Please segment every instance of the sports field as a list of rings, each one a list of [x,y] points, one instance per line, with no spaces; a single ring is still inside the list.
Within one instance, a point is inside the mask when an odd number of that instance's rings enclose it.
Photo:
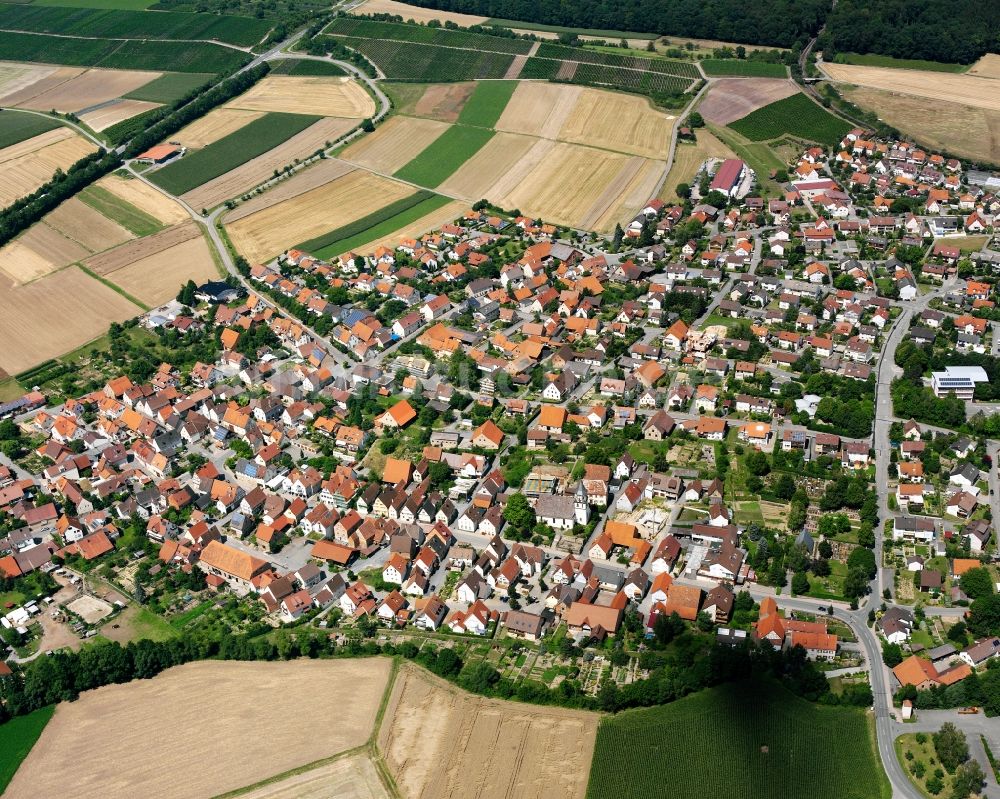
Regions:
[[[690,799],[721,796],[767,797],[780,796],[784,799],[890,799],[890,790],[874,747],[874,737],[861,710],[819,706],[796,697],[775,682],[731,683],[705,690],[662,707],[626,711],[601,720],[587,790],[588,799],[646,799],[652,795]],[[718,752],[709,765],[701,755]],[[682,752],[698,752],[700,757],[685,757]]]
[[[62,703],[9,786],[7,799],[67,796],[89,799],[146,796],[167,799],[216,796],[357,747],[368,741],[389,676],[391,660],[379,658],[351,660],[299,660],[288,662],[203,661],[172,668],[154,678],[88,691],[75,702]],[[173,744],[122,746],[121,732],[127,730],[133,742],[197,742],[197,765],[178,766],[178,750]]]

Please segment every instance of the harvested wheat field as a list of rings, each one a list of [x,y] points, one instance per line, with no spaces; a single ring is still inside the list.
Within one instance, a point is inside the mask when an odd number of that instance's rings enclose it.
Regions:
[[[57,67],[27,64],[15,62],[0,62],[0,101],[6,105],[6,97],[13,94],[18,93],[42,79],[56,70]]]
[[[56,273],[48,275],[27,285],[0,291],[0,341],[5,343],[0,349],[0,367],[13,375],[47,360],[65,353],[105,333],[111,321],[123,321],[141,313],[141,309],[107,286],[87,275],[77,267],[71,266]],[[25,796],[56,796],[37,785],[22,783],[19,794]],[[73,795],[79,795],[68,782],[64,790]],[[94,742],[81,740],[82,744],[89,747]],[[42,770],[51,771],[47,763]]]
[[[80,116],[81,120],[94,130],[100,132],[118,123],[161,106],[159,103],[128,99],[119,99]]]
[[[4,175],[0,185],[0,207],[5,207],[18,198],[31,193],[50,180],[56,169],[66,169],[74,163],[98,148],[92,143],[65,127],[60,127],[0,150],[0,171]]]
[[[477,199],[488,196],[491,189],[505,176],[509,174],[540,140],[533,137],[507,133],[497,133],[476,153],[439,187],[444,194]]]
[[[115,174],[102,177],[96,185],[107,190],[166,225],[173,225],[189,220],[189,215],[179,203],[167,197],[154,188],[135,178],[125,178]]]
[[[852,102],[875,113],[886,123],[915,137],[925,147],[952,152],[957,156],[1000,163],[1000,112],[940,101],[934,103],[934,114],[928,114],[926,99],[869,88],[845,88],[842,93]]]
[[[356,120],[330,117],[321,119],[278,146],[181,196],[194,209],[211,208],[230,198],[237,197],[273,177],[273,173],[292,163],[295,159],[309,157],[317,150],[325,147],[327,142],[333,142],[356,126]]]
[[[672,128],[675,118],[653,109],[648,100],[638,96],[587,88],[582,91],[556,139],[652,158],[666,159]]]
[[[228,103],[226,107],[254,111],[291,113],[359,119],[374,116],[376,109],[374,101],[356,81],[348,77],[326,76],[268,76],[241,95]]]
[[[397,675],[378,736],[378,745],[404,799],[526,799],[555,797],[571,799],[585,795],[599,716],[593,713],[492,700],[465,693],[442,680],[411,665],[404,665]]]
[[[551,139],[556,139],[570,115],[584,90],[580,87],[538,82],[521,82],[515,90],[496,125],[496,130],[538,136]]]
[[[1000,87],[994,79],[974,75],[829,63],[823,62],[822,69],[833,81],[903,93],[918,97],[955,103],[996,111],[1000,110]]]
[[[91,252],[100,252],[135,238],[131,232],[74,197],[64,202],[44,218],[44,223],[54,228],[67,237],[81,244]]]
[[[253,121],[263,116],[265,112],[242,110],[223,106],[212,110],[206,115],[196,120],[172,136],[169,140],[178,142],[190,149],[201,149],[233,133]]]
[[[368,740],[390,674],[391,660],[381,658],[351,660],[303,660],[267,663],[199,661],[170,669],[155,678],[90,690],[74,703],[62,703],[8,787],[7,799],[64,796],[104,799],[144,796],[162,799],[215,796],[362,745]],[[179,757],[177,747],[196,742],[197,757]],[[122,746],[124,732],[135,745]]]
[[[188,280],[194,280],[196,284],[218,279],[219,275],[204,237],[200,235],[165,250],[135,261],[107,275],[106,278],[135,298],[151,307],[155,307],[174,297],[182,285]]]
[[[125,70],[91,69],[57,85],[18,104],[19,107],[47,111],[53,109],[62,112],[77,112],[113,100],[131,92],[161,76],[161,72],[152,72]]]
[[[105,276],[136,262],[202,235],[196,222],[189,221],[146,237],[134,240],[84,260],[85,266],[100,275]]]
[[[343,160],[378,172],[393,173],[402,168],[447,130],[449,126],[445,123],[434,120],[400,116],[396,116],[391,118],[372,133],[363,137],[357,142],[347,147],[339,156]]]
[[[469,97],[475,89],[476,82],[465,82],[461,83],[437,84],[428,86],[413,107],[412,113],[417,116],[435,119],[446,122],[455,122]]]
[[[19,86],[5,89],[5,95],[1,99],[4,106],[13,107],[28,102],[34,97],[54,89],[83,73],[85,69],[72,67],[45,67],[46,72],[34,76],[30,79],[22,79]]]
[[[297,244],[362,218],[389,204],[414,193],[414,189],[409,185],[362,171],[356,170],[338,179],[281,203],[269,207],[234,222],[226,222],[226,228],[235,247],[252,263],[265,262]]]
[[[546,221],[582,228],[588,228],[588,222],[595,222],[609,210],[619,188],[623,188],[641,166],[643,159],[605,151],[557,142],[541,163],[527,172],[514,188],[504,196],[488,197],[491,201],[502,207],[521,209],[524,213],[541,218]]]
[[[981,58],[968,70],[967,74],[982,77],[1000,79],[1000,55],[992,53],[988,53]]]
[[[676,194],[676,186],[682,182],[690,183],[703,162],[710,157],[727,158],[737,158],[736,154],[706,128],[701,128],[696,131],[697,140],[693,143],[679,141],[674,152],[674,160],[660,192],[660,198],[669,201],[681,200]]]
[[[493,202],[497,198],[504,197],[514,191],[525,181],[539,169],[549,156],[556,144],[553,140],[532,138],[533,144],[527,152],[483,194]]]
[[[408,238],[417,238],[426,233],[439,229],[442,225],[451,222],[460,217],[469,209],[469,204],[461,201],[453,201],[401,228],[383,237],[353,248],[353,251],[359,254],[372,254],[380,245],[393,249],[398,245],[401,239]]]
[[[372,762],[366,754],[358,753],[339,758],[331,763],[279,780],[241,795],[242,799],[389,799],[389,795],[382,783]]]
[[[263,192],[240,204],[232,211],[225,215],[225,222],[231,223],[264,209],[298,196],[328,183],[353,171],[356,167],[337,159],[323,159],[296,173],[291,177],[281,181]]]
[[[725,125],[743,117],[757,109],[792,95],[799,90],[792,80],[756,78],[736,78],[716,81],[705,95],[697,109],[706,120],[718,124]]]
[[[366,0],[368,1],[352,9],[352,12],[364,15],[381,14],[399,15],[405,20],[411,20],[422,23],[436,20],[442,23],[449,21],[453,22],[462,27],[468,27],[482,24],[488,21],[486,17],[455,12],[451,12],[414,6],[392,0]]]
[[[624,223],[634,217],[656,194],[666,169],[665,163],[646,159],[635,159],[640,161],[639,166],[633,168],[630,179],[619,187],[603,214],[596,221],[593,227],[599,230],[611,230],[618,223]],[[599,207],[600,203],[594,204]]]
[[[67,264],[59,263],[54,253],[39,249],[32,236],[36,229],[44,226],[36,225],[17,238],[9,242],[0,249],[0,277],[6,278],[0,282],[0,288],[5,290],[10,285],[16,285],[30,282],[53,272]],[[55,235],[53,231],[48,231]]]

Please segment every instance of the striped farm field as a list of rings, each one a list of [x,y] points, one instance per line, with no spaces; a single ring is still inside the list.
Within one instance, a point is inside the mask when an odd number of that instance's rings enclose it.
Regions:
[[[376,109],[374,101],[358,83],[346,77],[324,76],[282,76],[267,76],[246,92],[228,103],[226,107],[253,111],[276,112],[357,119],[374,116]]]
[[[339,17],[331,22],[323,32],[327,34],[374,39],[391,40],[461,49],[480,50],[513,54],[526,54],[531,50],[532,42],[522,39],[488,35],[461,30],[386,22],[356,17]]]
[[[688,78],[689,82],[700,77],[697,69],[692,63],[684,61],[676,61],[660,58],[644,58],[566,46],[543,41],[536,53],[537,57],[568,61],[574,61],[611,67],[617,67],[635,70],[642,72],[654,72]]]
[[[372,133],[349,145],[340,155],[342,159],[376,172],[395,173],[413,160],[447,130],[449,126],[445,123],[434,120],[402,116],[394,116],[380,126]]]
[[[203,149],[191,152],[176,162],[148,173],[149,179],[172,194],[179,195],[189,191],[233,169],[278,145],[318,121],[319,117],[295,114],[270,113],[249,123],[228,136],[217,141]]]
[[[5,207],[18,198],[31,193],[50,180],[56,169],[66,169],[79,160],[97,149],[95,145],[68,128],[60,127],[19,142],[0,150],[0,171],[4,175],[0,185],[0,207]]]
[[[301,242],[311,239],[351,223],[416,192],[412,186],[360,170],[354,170],[327,183],[241,218],[234,222],[225,221],[225,226],[232,242],[238,251],[252,263],[263,263]]]
[[[491,130],[460,125],[453,125],[411,161],[394,174],[399,179],[431,188],[437,187],[456,171],[488,142],[494,134]]]
[[[399,81],[440,83],[504,77],[513,61],[513,55],[488,51],[455,49],[433,45],[412,43],[401,41],[379,40],[345,37],[337,37],[337,41],[359,52],[378,66],[388,79]]]
[[[756,60],[738,59],[706,59],[699,62],[707,75],[724,77],[735,76],[770,78],[784,78],[788,76],[788,70],[784,64]]]

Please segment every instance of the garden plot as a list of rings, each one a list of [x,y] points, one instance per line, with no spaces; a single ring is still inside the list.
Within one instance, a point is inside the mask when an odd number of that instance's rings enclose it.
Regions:
[[[373,171],[392,174],[410,162],[448,129],[448,124],[434,120],[397,116],[390,119],[373,132],[346,148],[340,155],[341,159]]]
[[[16,103],[17,107],[47,111],[52,110],[75,113],[116,99],[137,89],[162,75],[160,72],[152,72],[125,70],[89,69],[21,102]]]
[[[7,789],[7,799],[63,796],[104,799],[144,796],[166,799],[217,796],[360,746],[368,740],[389,676],[391,660],[381,658],[331,661],[302,659],[291,662],[263,663],[203,661],[172,668],[152,679],[103,687],[86,693],[73,703],[62,703]],[[135,742],[198,741],[198,764],[179,768],[176,748],[164,745],[121,746],[123,730]],[[266,734],[262,734],[261,720],[266,718]]]
[[[60,127],[0,150],[0,171],[4,175],[0,185],[0,207],[5,207],[18,198],[33,192],[50,180],[56,169],[66,169],[74,163],[97,149],[95,145],[67,128]]]
[[[186,126],[169,138],[190,149],[201,149],[235,132],[246,125],[264,115],[264,111],[253,111],[224,107],[213,109],[214,110]]]
[[[227,230],[236,249],[252,263],[263,262],[278,255],[297,243],[308,240],[362,218],[387,205],[415,192],[411,186],[366,172],[357,170],[326,184],[227,224]]]
[[[438,678],[406,664],[397,675],[376,742],[402,795],[410,799],[463,799],[467,797],[525,799],[551,797],[578,799],[584,798],[599,716],[593,713],[494,700],[468,694]]]
[[[376,109],[374,101],[356,81],[347,77],[325,76],[268,76],[243,94],[228,103],[225,107],[252,111],[292,113],[356,119],[374,116]]]
[[[296,158],[303,158],[313,154],[316,150],[325,148],[327,142],[335,141],[356,126],[356,120],[337,118],[324,118],[290,138],[282,144],[182,195],[182,199],[194,209],[211,208],[228,199],[236,197],[273,177],[273,172],[293,163]]]
[[[5,343],[0,349],[0,368],[12,374],[17,374],[46,360],[63,354],[105,333],[111,321],[121,322],[140,313],[141,309],[112,289],[87,275],[77,267],[69,267],[24,286],[0,289],[0,340]],[[37,792],[33,795],[59,795]]]
[[[795,94],[799,90],[791,80],[771,79],[754,79],[726,79],[715,82],[711,87],[699,105],[698,110],[707,121],[724,125],[741,118],[762,107]]]

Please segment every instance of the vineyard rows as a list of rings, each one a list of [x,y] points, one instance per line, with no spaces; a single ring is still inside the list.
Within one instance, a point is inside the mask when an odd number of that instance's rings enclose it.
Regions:
[[[355,17],[339,17],[332,21],[324,32],[333,35],[381,39],[462,49],[484,50],[502,53],[516,54],[528,54],[533,44],[527,40],[493,36],[471,32],[385,22]]]
[[[685,92],[691,84],[691,80],[687,78],[659,73],[642,72],[625,68],[591,64],[580,64],[571,79],[572,83],[624,89],[633,92],[652,95],[674,95]]]
[[[337,37],[339,41],[370,59],[390,80],[413,82],[449,82],[504,77],[513,60],[513,55],[475,50],[465,50],[395,41],[363,39],[347,37]]]
[[[698,69],[692,64],[685,62],[627,56],[547,43],[542,43],[536,53],[539,57],[582,62],[610,67],[618,67],[685,77],[693,80],[699,77]]]

